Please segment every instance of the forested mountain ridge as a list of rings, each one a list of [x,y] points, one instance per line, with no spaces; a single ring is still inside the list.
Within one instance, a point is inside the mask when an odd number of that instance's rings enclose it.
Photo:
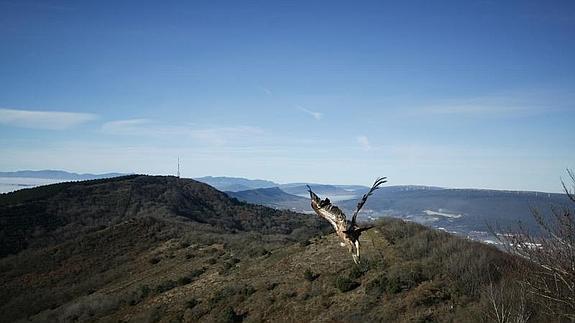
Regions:
[[[248,204],[229,198],[226,194],[216,190],[208,185],[188,179],[160,176],[130,175],[111,179],[94,180],[72,183],[59,183],[0,195],[0,213],[1,233],[0,256],[17,252],[28,247],[43,246],[56,242],[61,242],[81,234],[97,231],[130,219],[151,216],[165,219],[195,222],[211,226],[220,230],[232,231],[252,231],[264,233],[279,233],[286,234],[303,225],[314,228],[318,227],[321,223],[318,219],[286,211],[273,210],[262,206]]]

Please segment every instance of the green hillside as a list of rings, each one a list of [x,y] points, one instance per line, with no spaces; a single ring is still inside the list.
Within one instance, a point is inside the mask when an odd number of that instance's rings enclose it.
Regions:
[[[276,210],[239,202],[208,186],[191,180],[134,175],[115,179],[58,184],[0,195],[2,254],[0,261],[0,311],[3,321],[28,320],[38,322],[52,321],[161,322],[204,322],[319,321],[478,322],[491,321],[493,286],[511,286],[515,276],[514,258],[493,248],[398,220],[384,220],[362,236],[362,265],[354,265],[349,254],[326,225],[314,216]],[[553,320],[526,299],[526,305],[533,321]],[[502,289],[498,297],[504,303],[521,294],[512,287]],[[514,315],[521,315],[521,310],[513,308]]]

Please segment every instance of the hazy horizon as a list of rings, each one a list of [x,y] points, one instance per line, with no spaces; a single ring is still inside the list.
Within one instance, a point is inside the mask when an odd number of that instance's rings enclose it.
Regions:
[[[181,176],[181,178],[194,179],[198,179],[206,177],[223,177],[227,178],[240,179],[270,181],[279,185],[289,184],[344,185],[362,185],[368,188],[373,182],[338,183],[340,182],[282,182],[260,177],[251,178],[229,175],[215,175],[205,174],[203,175],[189,177],[185,176]],[[69,179],[56,179],[52,180],[41,177],[34,178],[22,177],[3,177],[0,175],[0,187],[4,184],[13,185],[18,184],[24,184],[20,189],[61,182],[71,180]],[[482,188],[476,187],[454,187],[413,183],[390,183],[384,186],[414,186],[437,187],[445,189],[459,189],[482,190],[517,191],[563,194],[565,190],[551,191],[525,190],[498,188],[490,188],[486,187]],[[165,176],[176,176],[176,173],[157,174],[151,173],[137,173],[131,172],[127,173],[111,172],[90,172],[82,173],[59,169],[37,169],[35,170],[25,169],[9,171],[1,170],[0,173],[7,172],[30,171],[34,172],[49,171],[66,172],[81,175],[100,175],[111,174],[134,175]],[[20,183],[15,179],[30,179],[45,180],[42,182],[30,184],[29,182],[24,183]],[[14,189],[6,190],[7,185],[0,189],[0,193],[4,193],[14,191]],[[6,179],[10,179],[9,183],[3,183]]]
[[[0,59],[3,71],[0,75],[0,169],[65,169],[80,173],[130,173],[175,174],[177,158],[181,158],[183,177],[226,176],[268,179],[278,183],[303,182],[370,185],[377,176],[388,176],[390,185],[421,185],[449,187],[561,192],[566,168],[575,168],[575,132],[575,3],[567,1],[441,2],[412,1],[397,3],[374,1],[361,2],[196,2],[144,3],[137,1],[93,1],[0,1]]]

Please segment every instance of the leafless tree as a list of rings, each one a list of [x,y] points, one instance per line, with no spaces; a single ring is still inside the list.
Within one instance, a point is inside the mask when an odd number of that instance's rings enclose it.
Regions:
[[[531,312],[527,305],[528,303],[526,295],[525,285],[511,281],[504,280],[496,284],[490,281],[489,285],[486,286],[483,292],[489,309],[489,317],[494,321],[500,323],[527,323],[531,317]]]
[[[575,321],[575,186],[575,175],[572,170],[567,170],[571,187],[570,188],[562,181],[564,190],[569,200],[568,205],[556,206],[551,209],[551,215],[545,215],[534,209],[532,213],[541,230],[541,234],[534,234],[521,225],[518,231],[507,230],[505,234],[499,234],[500,239],[509,252],[520,256],[528,261],[522,262],[523,275],[519,283],[524,286],[534,301],[542,305],[546,312],[556,317]]]

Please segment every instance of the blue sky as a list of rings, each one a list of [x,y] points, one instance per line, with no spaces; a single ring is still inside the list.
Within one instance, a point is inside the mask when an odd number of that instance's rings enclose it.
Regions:
[[[418,184],[457,187],[559,191],[566,168],[575,168],[575,3],[571,1],[213,1],[49,1],[15,0],[0,2],[0,170],[35,169],[62,169],[79,172],[132,172],[156,174],[174,174],[178,155],[182,160],[182,176],[221,175],[271,179],[280,182],[310,182],[370,184],[376,176],[388,176],[391,184]]]

